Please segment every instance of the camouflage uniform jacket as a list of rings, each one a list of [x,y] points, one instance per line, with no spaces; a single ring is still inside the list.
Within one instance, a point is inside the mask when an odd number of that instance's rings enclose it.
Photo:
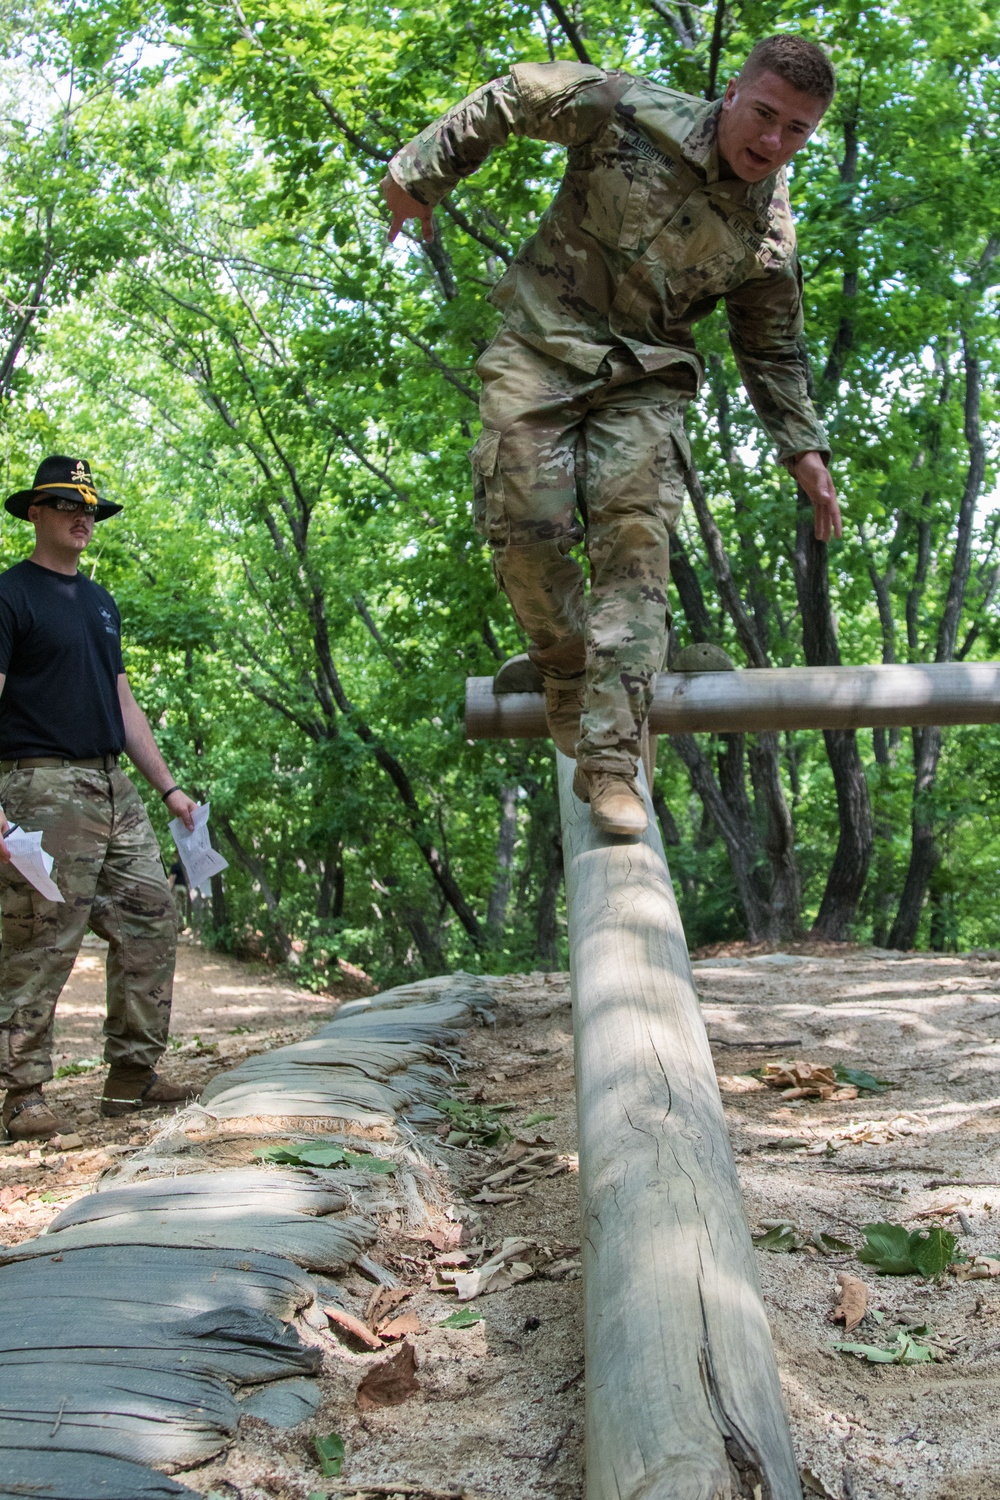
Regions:
[[[568,171],[537,229],[490,296],[511,328],[536,348],[593,375],[611,347],[626,345],[649,373],[673,364],[688,364],[700,385],[703,372],[691,328],[725,298],[731,344],[751,401],[783,458],[811,448],[828,454],[828,440],[808,396],[799,265],[784,171],[755,184],[721,176],[716,140],[719,107],[630,75],[574,63],[516,64],[508,75],[478,89],[404,147],[389,165],[393,177],[411,196],[435,205],[512,133],[568,146]]]

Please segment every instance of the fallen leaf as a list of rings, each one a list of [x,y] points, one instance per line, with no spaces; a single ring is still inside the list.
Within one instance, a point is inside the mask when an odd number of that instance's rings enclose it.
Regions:
[[[849,1333],[860,1324],[865,1315],[868,1302],[868,1289],[863,1281],[844,1272],[840,1272],[837,1277],[839,1288],[837,1305],[830,1314],[830,1321],[843,1323],[845,1333]]]
[[[841,1065],[835,1065],[834,1072],[837,1079],[842,1083],[852,1085],[867,1092],[878,1093],[896,1086],[892,1081],[876,1077],[866,1070],[852,1068]]]
[[[345,1453],[345,1447],[343,1439],[337,1434],[332,1433],[326,1436],[314,1438],[314,1445],[322,1473],[327,1477],[336,1477],[340,1474]]]
[[[437,1326],[442,1327],[461,1329],[471,1327],[483,1320],[483,1315],[471,1307],[466,1306],[457,1310],[441,1321]]]
[[[971,1280],[991,1279],[1000,1275],[1000,1260],[991,1256],[978,1256],[970,1261],[953,1264],[950,1268],[959,1283]]]
[[[6,1211],[13,1202],[24,1201],[32,1190],[29,1186],[22,1184],[11,1184],[0,1190],[0,1210]]]
[[[364,1410],[400,1404],[404,1402],[419,1389],[416,1373],[415,1350],[409,1342],[403,1342],[394,1355],[370,1369],[357,1388],[356,1399],[359,1409]]]
[[[880,1274],[895,1275],[917,1274],[929,1279],[942,1274],[954,1259],[957,1242],[954,1235],[938,1226],[925,1230],[909,1232],[904,1226],[885,1222],[863,1225],[867,1244],[857,1253],[861,1263],[873,1265]]]
[[[379,1324],[377,1330],[380,1337],[386,1341],[401,1339],[410,1334],[418,1334],[425,1331],[425,1325],[417,1314],[411,1311]]]
[[[753,1243],[759,1249],[777,1253],[784,1253],[794,1251],[802,1248],[802,1242],[794,1226],[790,1224],[783,1224],[770,1227],[763,1233],[752,1236]]]
[[[851,1353],[872,1363],[908,1365],[931,1362],[945,1357],[942,1351],[933,1349],[928,1343],[917,1339],[905,1332],[898,1332],[894,1345],[886,1349],[867,1344],[837,1343],[833,1347],[840,1352]]]
[[[528,1263],[513,1261],[508,1265],[492,1266],[488,1270],[484,1267],[467,1273],[453,1273],[452,1283],[460,1301],[467,1301],[479,1296],[503,1291],[534,1275],[534,1269]]]
[[[453,1251],[435,1257],[434,1265],[457,1269],[467,1267],[470,1263],[470,1256],[465,1251]]]
[[[323,1310],[338,1333],[347,1336],[348,1341],[353,1340],[369,1349],[379,1349],[383,1347],[382,1340],[364,1323],[345,1310],[335,1306],[324,1306]]]
[[[365,1310],[365,1319],[370,1328],[374,1328],[412,1294],[411,1289],[379,1287],[371,1295]]]

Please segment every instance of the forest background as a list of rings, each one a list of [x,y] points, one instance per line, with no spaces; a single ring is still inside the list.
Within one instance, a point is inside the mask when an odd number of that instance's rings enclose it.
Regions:
[[[792,172],[816,398],[830,429],[846,518],[844,540],[827,548],[811,540],[809,507],[774,458],[739,385],[720,310],[698,327],[709,378],[689,422],[698,469],[672,561],[676,643],[718,642],[743,666],[976,659],[999,653],[1000,523],[997,476],[1000,27],[997,1],[688,3],[684,0],[380,3],[376,0],[8,0],[0,24],[0,414],[7,491],[27,483],[45,452],[83,455],[125,514],[98,529],[85,565],[120,601],[130,677],[180,783],[211,802],[216,837],[231,866],[199,916],[207,942],[297,966],[301,979],[324,989],[348,961],[387,981],[455,966],[500,970],[566,964],[554,753],[546,742],[468,744],[463,734],[463,684],[524,646],[470,522],[468,451],[478,430],[474,364],[497,324],[485,296],[537,220],[562,172],[561,150],[514,139],[443,204],[434,244],[388,243],[378,184],[393,151],[447,107],[518,60],[575,59],[627,69],[713,99],[760,35],[799,30],[828,47],[841,78],[836,102]],[[655,798],[690,945],[743,937],[779,944],[803,935],[939,948],[1000,945],[1000,728],[940,730],[662,738]],[[30,528],[3,515],[0,565],[29,551]],[[162,808],[150,810],[168,848]]]

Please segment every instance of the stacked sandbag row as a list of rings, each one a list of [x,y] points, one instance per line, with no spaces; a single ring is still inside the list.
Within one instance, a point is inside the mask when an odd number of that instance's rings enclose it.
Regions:
[[[317,1305],[317,1287],[305,1270],[334,1274],[357,1260],[377,1232],[372,1219],[352,1210],[352,1173],[248,1165],[219,1171],[190,1170],[175,1127],[173,1155],[137,1152],[126,1170],[149,1169],[141,1182],[112,1178],[59,1214],[39,1238],[0,1251],[0,1500],[31,1494],[37,1500],[148,1500],[194,1493],[147,1465],[176,1471],[209,1459],[231,1440],[245,1411],[289,1427],[316,1409],[322,1351],[305,1330],[328,1323]],[[457,976],[409,985],[346,1006],[314,1038],[255,1057],[217,1078],[175,1125],[259,1121],[284,1121],[298,1136],[338,1131],[337,1139],[371,1138],[382,1152],[413,1143],[405,1124],[439,1119],[435,1104],[449,1090],[458,1032],[489,1013],[490,995],[483,981]],[[259,1143],[245,1135],[248,1156]]]

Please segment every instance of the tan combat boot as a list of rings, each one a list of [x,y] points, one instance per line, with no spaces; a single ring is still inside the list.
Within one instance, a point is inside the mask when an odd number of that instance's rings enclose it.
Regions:
[[[45,1101],[39,1085],[20,1090],[7,1091],[2,1110],[2,1122],[11,1140],[48,1139],[67,1130],[67,1123],[54,1114]]]
[[[574,775],[573,790],[578,799],[590,804],[592,822],[602,831],[617,836],[639,838],[646,829],[648,823],[645,802],[633,776],[600,770],[586,771],[579,765]]]
[[[100,1109],[102,1116],[112,1118],[122,1117],[138,1111],[169,1105],[182,1105],[196,1097],[200,1091],[197,1087],[176,1085],[159,1077],[152,1068],[117,1063],[111,1065],[105,1083]]]
[[[585,673],[568,679],[545,677],[544,682],[547,724],[551,738],[562,753],[571,758],[575,758],[577,741],[580,737],[580,719],[583,711],[586,682]]]

